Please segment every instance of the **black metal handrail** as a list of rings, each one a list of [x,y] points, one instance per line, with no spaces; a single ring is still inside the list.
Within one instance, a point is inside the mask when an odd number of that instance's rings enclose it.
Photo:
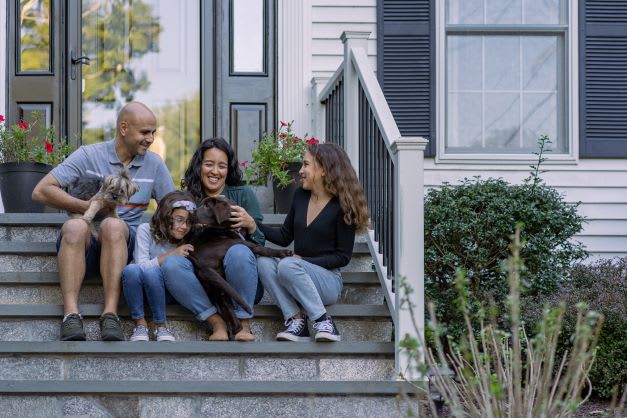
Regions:
[[[344,77],[342,73],[338,78],[336,83],[325,100],[322,102],[325,106],[325,142],[337,144],[343,148],[345,148],[344,134]]]
[[[395,207],[394,184],[394,161],[388,151],[367,96],[360,81],[358,90],[359,94],[358,108],[359,134],[359,177],[365,193],[370,213],[371,227],[374,232],[374,238],[379,244],[378,248],[383,260],[383,264],[387,269],[387,278],[393,281],[395,272],[394,259],[394,221]]]

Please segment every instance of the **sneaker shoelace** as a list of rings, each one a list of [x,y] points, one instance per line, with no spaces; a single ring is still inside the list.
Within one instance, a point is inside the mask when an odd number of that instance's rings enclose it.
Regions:
[[[299,334],[302,332],[305,321],[304,319],[290,319],[285,322],[285,325],[289,328],[287,328],[286,332],[293,334]]]
[[[318,332],[333,333],[333,325],[330,319],[328,319],[318,322],[314,322],[314,327],[316,330]]]
[[[168,335],[172,335],[171,331],[168,328],[164,327],[159,327],[157,330],[156,334],[157,336]]]

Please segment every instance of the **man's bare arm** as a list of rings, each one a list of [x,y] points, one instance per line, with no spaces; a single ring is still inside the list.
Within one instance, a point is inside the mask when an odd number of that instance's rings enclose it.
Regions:
[[[51,174],[47,174],[36,186],[33,191],[32,195],[32,199],[49,206],[65,210],[73,213],[77,213],[81,214],[85,212],[89,206],[89,202],[71,196],[63,190],[55,177]]]

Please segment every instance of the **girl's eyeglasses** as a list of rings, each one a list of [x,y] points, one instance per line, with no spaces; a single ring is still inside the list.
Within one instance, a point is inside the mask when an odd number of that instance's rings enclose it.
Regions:
[[[191,219],[177,216],[175,217],[171,217],[170,220],[173,226],[176,227],[186,226],[190,227],[192,223]]]

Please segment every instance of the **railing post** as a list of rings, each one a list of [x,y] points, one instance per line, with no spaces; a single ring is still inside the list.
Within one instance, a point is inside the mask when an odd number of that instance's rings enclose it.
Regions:
[[[325,106],[319,101],[319,95],[322,89],[328,82],[330,78],[328,77],[313,77],[311,80],[310,115],[310,123],[311,129],[309,132],[309,136],[316,136],[319,138],[326,138],[325,113]]]
[[[418,338],[419,331],[424,339],[424,191],[424,151],[428,143],[426,139],[419,137],[402,137],[391,144],[391,148],[395,158],[394,187],[395,211],[394,215],[395,265],[396,276],[395,281],[396,313],[395,330],[395,362],[396,370],[403,373],[409,380],[421,380],[425,378],[416,371],[407,368],[411,363],[409,357],[400,352],[400,342],[406,334]],[[415,321],[419,329],[417,331],[414,326],[411,315],[407,307],[401,309],[401,298],[405,296],[400,285],[401,276],[405,279],[414,292],[407,296],[413,307]]]
[[[354,48],[362,48],[367,52],[367,41],[371,32],[344,31],[340,38],[344,45],[344,133],[345,149],[356,171],[359,172],[359,116],[358,112],[359,94],[358,90],[359,86],[358,75],[352,63],[351,56],[351,50]]]

